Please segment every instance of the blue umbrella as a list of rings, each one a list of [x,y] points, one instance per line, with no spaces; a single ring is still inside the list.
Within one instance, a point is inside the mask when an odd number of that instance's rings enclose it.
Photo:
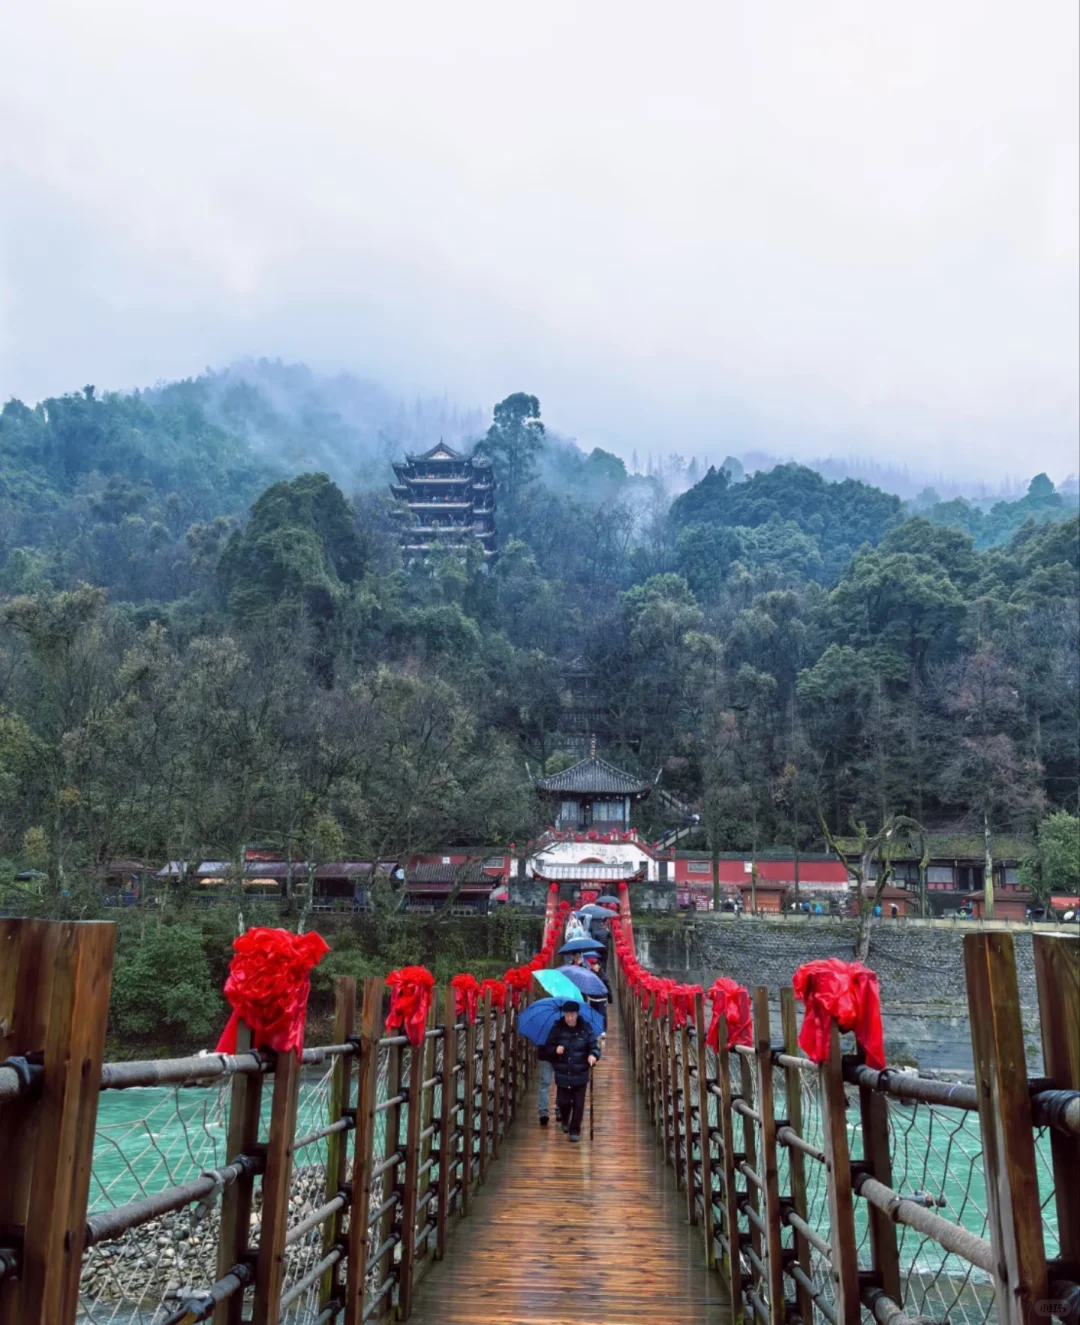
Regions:
[[[622,905],[619,898],[606,893],[596,899],[596,904],[609,904],[618,907]]]
[[[534,972],[534,978],[549,996],[577,1000],[580,991],[576,984],[564,974],[556,970],[548,969],[542,969]]]
[[[586,996],[601,996],[606,997],[607,988],[600,977],[584,967],[571,965],[560,968],[555,973],[561,975],[575,986],[580,993]]]
[[[576,914],[588,917],[591,920],[611,920],[613,917],[613,913],[609,908],[595,904],[589,904],[581,908],[582,909]]]
[[[517,1022],[517,1032],[539,1046],[545,1045],[552,1028],[561,1016],[563,1006],[569,1002],[577,1002],[581,1017],[596,1035],[602,1034],[605,1028],[601,1017],[583,1001],[556,997],[537,1000],[519,1014]]]
[[[557,950],[560,955],[570,953],[590,951],[601,952],[605,950],[605,945],[595,940],[588,938],[579,938],[571,940]]]

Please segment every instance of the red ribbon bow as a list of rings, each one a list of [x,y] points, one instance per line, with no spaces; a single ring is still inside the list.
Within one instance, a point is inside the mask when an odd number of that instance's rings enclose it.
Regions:
[[[316,932],[297,935],[283,929],[253,927],[238,937],[233,944],[234,952],[224,990],[233,1012],[217,1046],[218,1053],[236,1053],[238,1025],[242,1019],[251,1029],[255,1047],[283,1052],[302,1051],[304,1026],[310,986],[310,973],[329,949],[329,944]]]
[[[385,1025],[387,1032],[392,1034],[402,1028],[412,1046],[416,1047],[423,1043],[435,982],[434,976],[423,966],[408,966],[392,972],[387,976],[386,983],[391,988],[391,1002]]]
[[[503,981],[491,978],[483,980],[480,989],[480,997],[482,998],[490,992],[491,1007],[501,1010],[505,1007],[507,988]]]
[[[722,1018],[727,1025],[727,1045],[741,1044],[749,1046],[753,1044],[750,1002],[748,991],[731,978],[719,977],[710,988],[707,995],[711,1006],[711,1018],[706,1038],[706,1044],[718,1052],[719,1046],[719,1026]]]
[[[682,984],[676,986],[671,995],[671,1002],[674,1026],[680,1028],[687,1024],[693,1011],[695,995],[704,993],[700,985],[688,985]]]
[[[475,1023],[480,993],[480,984],[471,973],[461,973],[453,977],[450,982],[451,987],[455,990],[455,1017],[465,1015],[469,1024]]]
[[[512,1006],[516,1009],[519,1005],[521,994],[531,986],[532,970],[528,965],[517,968],[511,968],[504,973],[503,981],[511,995]]]
[[[869,1067],[879,1070],[886,1066],[878,980],[875,973],[857,962],[846,963],[838,959],[831,958],[807,963],[798,969],[793,978],[794,993],[804,1003],[805,1012],[798,1042],[812,1062],[824,1063],[830,1054],[831,1021],[835,1019],[841,1032],[854,1031],[857,1044],[863,1049]]]

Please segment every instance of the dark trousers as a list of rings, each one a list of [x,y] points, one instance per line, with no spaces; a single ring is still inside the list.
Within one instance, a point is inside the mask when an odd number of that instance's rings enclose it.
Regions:
[[[587,1084],[571,1086],[559,1085],[557,1089],[557,1108],[561,1124],[568,1124],[570,1133],[580,1134],[585,1106]]]

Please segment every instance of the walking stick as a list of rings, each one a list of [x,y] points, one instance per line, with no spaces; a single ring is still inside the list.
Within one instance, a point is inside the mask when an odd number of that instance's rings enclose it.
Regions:
[[[594,1118],[593,1095],[593,1079],[594,1075],[592,1067],[590,1068],[589,1089],[590,1121],[590,1140],[594,1139]]]

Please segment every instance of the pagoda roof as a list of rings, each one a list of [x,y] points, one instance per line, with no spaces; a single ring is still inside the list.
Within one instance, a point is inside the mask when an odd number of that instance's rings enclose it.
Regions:
[[[408,461],[462,461],[468,458],[441,441],[422,454],[405,453]]]
[[[550,776],[531,779],[537,789],[545,792],[587,795],[644,795],[650,791],[656,779],[643,779],[630,774],[596,756],[591,756],[563,771]]]

